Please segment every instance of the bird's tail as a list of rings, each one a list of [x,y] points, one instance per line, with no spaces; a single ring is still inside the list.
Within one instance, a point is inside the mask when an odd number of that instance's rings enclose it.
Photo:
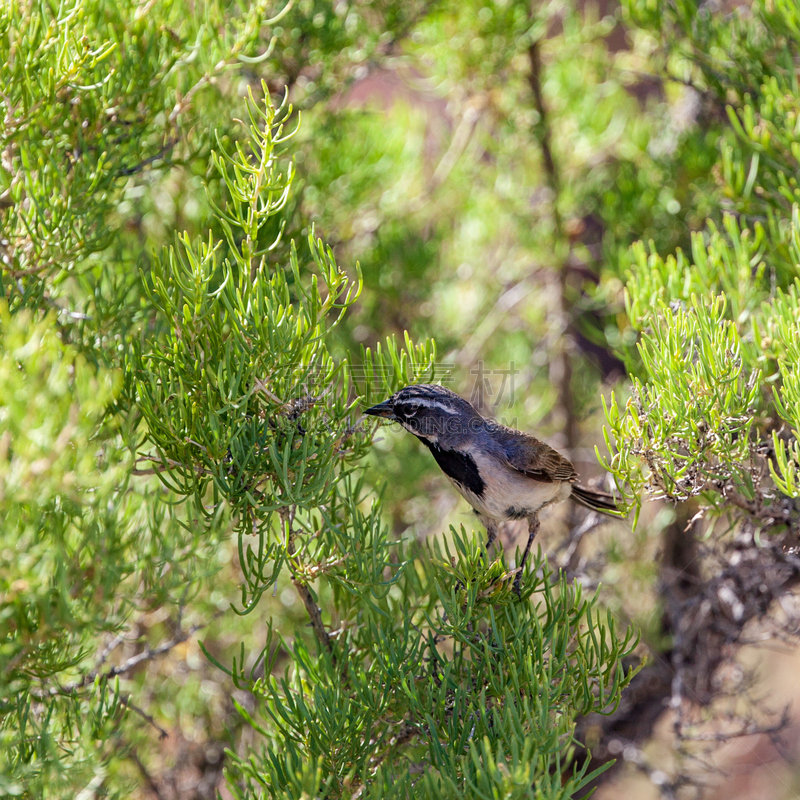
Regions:
[[[599,512],[614,516],[619,516],[620,512],[612,495],[594,490],[575,484],[572,485],[571,499],[580,505]]]

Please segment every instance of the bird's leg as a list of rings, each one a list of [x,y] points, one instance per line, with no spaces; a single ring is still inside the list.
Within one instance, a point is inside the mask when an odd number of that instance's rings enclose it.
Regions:
[[[528,540],[518,568],[519,570],[514,582],[514,588],[517,594],[520,595],[520,588],[521,580],[525,565],[535,537],[539,529],[539,520],[537,512],[528,516],[529,532]]]
[[[492,520],[486,520],[485,523],[488,536],[486,546],[487,551],[492,545],[496,539],[498,535],[498,527],[496,521]]]
[[[486,549],[487,552],[497,538],[498,534],[498,526],[496,521],[480,514],[478,514],[481,523],[485,526],[487,533],[487,538]]]

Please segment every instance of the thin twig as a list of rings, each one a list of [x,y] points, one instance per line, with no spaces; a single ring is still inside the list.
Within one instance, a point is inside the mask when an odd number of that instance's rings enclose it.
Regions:
[[[729,732],[709,733],[688,734],[683,731],[679,732],[681,741],[694,742],[727,743],[734,739],[758,735],[768,735],[776,734],[784,730],[788,724],[788,717],[786,715],[777,723],[770,726],[760,727],[753,721],[746,723],[738,730]]]
[[[158,785],[139,757],[135,749],[131,746],[127,755],[135,765],[144,779],[149,789],[158,800],[165,800],[164,795],[162,794]]]
[[[45,693],[41,695],[40,699],[47,695],[53,696],[74,693],[80,689],[92,683],[99,677],[104,681],[130,671],[143,662],[151,660],[165,653],[189,639],[199,630],[204,628],[224,612],[218,611],[213,616],[211,620],[194,625],[185,631],[181,631],[172,639],[154,648],[146,646],[144,651],[130,658],[121,664],[111,667],[108,671],[101,673],[97,667],[85,675],[79,680],[63,686],[52,687]]]
[[[143,455],[135,458],[135,463],[147,461],[158,466],[147,469],[133,468],[130,473],[137,476],[151,475],[166,471],[170,468],[168,467],[187,469],[187,465],[169,458],[164,458],[154,455]],[[194,470],[198,476],[206,475],[210,474],[209,471],[200,465],[195,465]]]
[[[406,205],[406,214],[412,214],[421,211],[438,189],[444,184],[466,150],[470,142],[486,102],[482,96],[476,96],[467,101],[465,111],[454,132],[449,147],[440,160],[430,179],[422,192],[408,201]]]
[[[129,672],[141,663],[158,657],[191,638],[198,631],[207,626],[210,622],[204,622],[192,626],[188,630],[179,632],[174,638],[152,649],[148,645],[143,652],[134,656],[117,666],[112,667],[102,675],[103,680]],[[84,677],[76,687],[84,686],[96,679],[97,673],[93,671]],[[218,612],[214,615],[215,619],[222,612]]]
[[[322,620],[321,611],[311,594],[308,584],[292,568],[292,581],[309,615],[312,627],[318,641],[329,653],[334,661],[336,660],[331,640]],[[287,537],[287,548],[290,566],[292,562],[292,558],[296,552],[294,539],[295,533],[292,524],[294,513],[291,509],[284,507],[279,513],[285,528]]]
[[[133,175],[141,171],[147,166],[160,159],[161,159],[173,150],[180,140],[180,136],[176,135],[171,139],[157,152],[151,156],[142,160],[133,166],[119,170],[117,174],[120,178]]]
[[[130,700],[130,695],[120,695],[120,702],[128,708],[140,716],[151,725],[159,732],[159,739],[162,740],[169,737],[169,733],[156,722],[154,718]]]

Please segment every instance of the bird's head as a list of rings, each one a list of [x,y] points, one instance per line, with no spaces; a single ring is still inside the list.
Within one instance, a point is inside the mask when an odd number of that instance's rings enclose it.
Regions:
[[[447,388],[434,385],[421,384],[407,386],[397,392],[386,401],[365,410],[366,414],[385,418],[399,423],[405,428],[418,437],[433,443],[457,440],[484,421],[471,404]]]

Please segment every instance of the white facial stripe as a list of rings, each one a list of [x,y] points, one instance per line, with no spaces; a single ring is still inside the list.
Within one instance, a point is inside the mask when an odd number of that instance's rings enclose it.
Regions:
[[[451,415],[455,415],[459,413],[458,411],[433,398],[416,397],[407,401],[407,402],[422,406],[439,410]]]

